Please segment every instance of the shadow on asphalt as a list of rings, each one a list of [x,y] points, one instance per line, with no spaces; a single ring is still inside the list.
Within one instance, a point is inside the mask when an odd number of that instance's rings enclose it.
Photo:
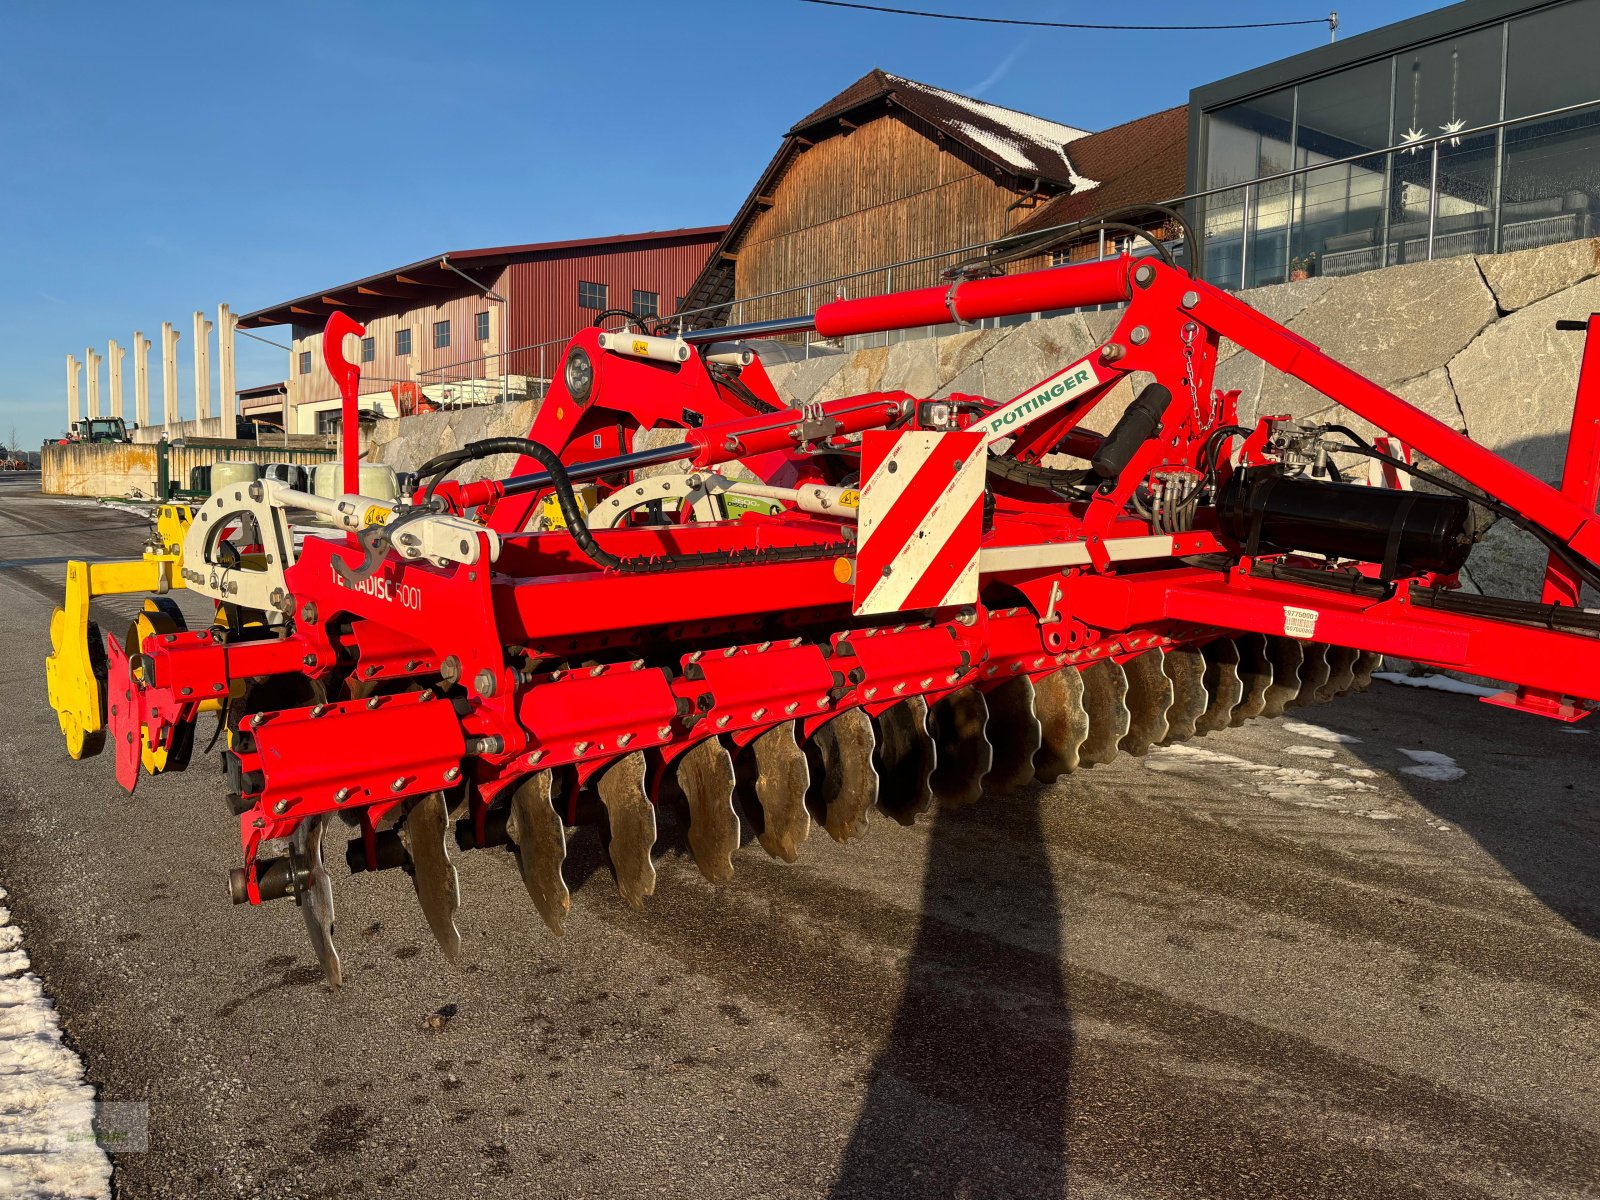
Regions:
[[[1600,744],[1600,716],[1590,716],[1570,733],[1555,721],[1420,689],[1416,694],[1433,719],[1402,729],[1376,729],[1360,703],[1332,705],[1325,709],[1290,709],[1290,715],[1322,723],[1364,739],[1345,746],[1368,766],[1394,778],[1420,806],[1468,835],[1534,897],[1584,935],[1600,941],[1600,813],[1593,801],[1594,759]],[[1421,764],[1398,762],[1394,747],[1446,751],[1475,745],[1493,765],[1484,773],[1479,761],[1463,760],[1469,780],[1429,782],[1406,773]]]
[[[1036,785],[1011,798],[987,797],[973,810],[933,811],[918,930],[908,958],[903,992],[888,1037],[869,1071],[861,1115],[841,1159],[833,1200],[895,1197],[933,1198],[1062,1195],[1066,1186],[1069,1071],[1073,1042],[1060,955],[1062,919],[1038,811],[1047,790]],[[984,805],[1010,805],[1005,839],[1010,868],[1003,880],[995,879],[995,856]],[[1035,952],[970,931],[996,921],[1020,925]]]

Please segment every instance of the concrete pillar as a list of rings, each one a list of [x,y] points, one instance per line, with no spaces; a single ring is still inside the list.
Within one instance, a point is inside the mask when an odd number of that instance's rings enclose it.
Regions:
[[[103,357],[91,347],[86,350],[85,364],[86,372],[88,418],[93,419],[100,417],[99,370]]]
[[[67,388],[68,429],[80,419],[82,414],[80,388],[80,376],[82,364],[74,356],[69,353],[66,357]]]
[[[235,431],[238,408],[235,377],[235,336],[238,320],[227,303],[218,304],[217,322],[219,389],[218,406],[219,412],[224,418],[224,436],[232,436]]]
[[[141,427],[150,424],[149,409],[149,367],[148,358],[151,342],[139,331],[135,331],[133,344],[135,397],[135,420]]]
[[[214,327],[201,311],[196,311],[193,315],[194,341],[193,355],[195,383],[195,414],[197,421],[211,418],[210,385],[210,334]]]
[[[107,359],[109,370],[110,400],[110,415],[115,418],[124,417],[123,404],[123,392],[122,361],[127,351],[112,338],[108,343]]]
[[[176,426],[179,422],[177,345],[181,337],[170,322],[163,322],[162,329],[163,359],[163,396],[164,426]]]

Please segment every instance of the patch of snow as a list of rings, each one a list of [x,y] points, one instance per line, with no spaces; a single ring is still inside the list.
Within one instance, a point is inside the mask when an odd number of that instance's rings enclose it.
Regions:
[[[1402,773],[1437,782],[1449,782],[1465,777],[1466,771],[1458,766],[1453,758],[1448,755],[1435,751],[1400,748],[1402,753],[1413,760],[1416,765],[1401,768]]]
[[[1332,747],[1324,746],[1292,746],[1287,749],[1287,753],[1298,756],[1320,759],[1332,759],[1335,752]]]
[[[1342,733],[1320,726],[1304,722],[1289,720],[1284,722],[1282,728],[1288,733],[1321,741],[1338,743],[1359,744],[1362,739],[1349,734]]]
[[[1013,168],[1023,173],[1029,173],[1036,169],[1030,158],[1020,152],[1020,144],[986,129],[980,128],[967,122],[957,120],[951,122],[952,126],[974,142],[988,150]],[[1068,174],[1073,193],[1077,194],[1096,188],[1100,182],[1078,175],[1063,147],[1049,146],[1059,157]]]
[[[1581,728],[1571,725],[1562,725],[1560,732],[1567,734],[1583,735],[1587,737],[1593,730]]]
[[[949,91],[921,82],[890,74],[887,78],[910,89],[938,97],[953,106],[965,109],[1014,131],[1020,139],[1047,144],[1063,144],[1089,135],[1090,131],[1067,125]]]
[[[1395,685],[1482,697],[1496,696],[1503,689],[1489,688],[1471,684],[1446,676],[1431,673],[1418,676],[1408,675],[1397,672],[1375,672],[1373,677]]]
[[[1074,192],[1086,191],[1098,186],[1098,182],[1077,174],[1064,148],[1068,143],[1089,135],[1088,131],[1006,108],[898,76],[888,75],[898,86],[938,98],[948,105],[968,112],[1009,132],[1010,138],[964,121],[955,121],[951,124],[964,135],[991,152],[1014,169],[1024,172],[1034,170],[1033,163],[1019,151],[1022,145],[1031,145],[1048,149],[1058,155],[1068,174]]]
[[[111,1165],[95,1134],[95,1091],[84,1082],[82,1062],[63,1042],[55,1010],[21,945],[21,936],[7,909],[0,906],[0,1113],[5,1133],[0,1140],[0,1195],[25,1200],[85,1200],[110,1196]]]
[[[1376,820],[1395,820],[1399,815],[1386,809],[1363,807],[1357,797],[1376,791],[1375,786],[1354,777],[1355,772],[1335,763],[1328,763],[1329,773],[1304,768],[1259,763],[1233,755],[1188,744],[1175,744],[1155,748],[1142,761],[1146,768],[1159,772],[1193,776],[1202,773],[1209,776],[1208,767],[1222,767],[1231,778],[1252,780],[1265,798],[1297,807],[1324,810]]]

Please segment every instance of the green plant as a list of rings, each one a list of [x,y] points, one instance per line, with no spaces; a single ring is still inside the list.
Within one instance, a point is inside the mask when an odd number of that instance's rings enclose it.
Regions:
[[[1317,258],[1316,253],[1309,253],[1303,256],[1291,258],[1289,265],[1290,274],[1303,273],[1308,276],[1314,272]]]

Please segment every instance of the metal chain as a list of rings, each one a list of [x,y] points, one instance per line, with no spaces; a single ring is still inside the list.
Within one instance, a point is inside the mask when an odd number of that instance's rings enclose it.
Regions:
[[[1202,415],[1198,384],[1194,363],[1194,343],[1198,333],[1198,324],[1192,321],[1185,323],[1181,331],[1185,364],[1185,379],[1190,395],[1194,431],[1198,433],[1214,427],[1218,418],[1216,398],[1212,396],[1208,412]]]

